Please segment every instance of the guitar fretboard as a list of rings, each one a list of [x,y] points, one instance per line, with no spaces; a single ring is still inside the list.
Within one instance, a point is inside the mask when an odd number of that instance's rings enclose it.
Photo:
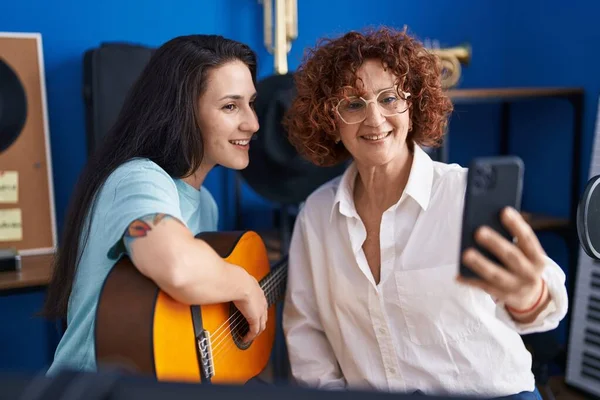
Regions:
[[[284,294],[286,289],[288,265],[288,257],[286,255],[274,265],[271,272],[260,281],[260,285],[263,289],[269,306],[274,304],[281,299]]]

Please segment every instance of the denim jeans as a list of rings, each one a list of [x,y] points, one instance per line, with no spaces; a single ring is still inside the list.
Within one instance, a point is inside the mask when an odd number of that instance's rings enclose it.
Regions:
[[[488,399],[490,400],[544,400],[536,387],[533,392],[523,392],[512,395]],[[418,390],[412,394],[422,394],[424,393]]]
[[[494,400],[543,400],[537,388],[535,388],[533,392],[523,392],[516,394],[497,398],[491,399]]]
[[[490,400],[544,400],[536,387],[533,392],[523,392],[512,395],[488,399]],[[269,385],[271,384],[257,377],[254,377],[247,382],[246,385],[253,386],[260,386]],[[418,390],[412,394],[420,395],[419,394],[423,395],[424,393]]]

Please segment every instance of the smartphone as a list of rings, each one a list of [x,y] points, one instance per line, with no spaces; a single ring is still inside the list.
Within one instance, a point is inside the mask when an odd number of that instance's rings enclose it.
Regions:
[[[512,242],[513,238],[501,223],[500,214],[503,209],[508,206],[520,211],[522,195],[524,167],[523,161],[517,156],[476,157],[469,166],[463,213],[459,262],[459,275],[470,278],[480,278],[477,274],[462,263],[462,255],[467,248],[475,248],[492,261],[502,265],[493,254],[477,244],[474,237],[476,230],[483,225],[488,226]]]

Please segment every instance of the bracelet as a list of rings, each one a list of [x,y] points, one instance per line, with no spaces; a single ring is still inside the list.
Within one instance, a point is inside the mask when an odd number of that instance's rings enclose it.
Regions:
[[[505,306],[507,310],[514,314],[524,314],[529,313],[535,310],[539,305],[544,295],[545,291],[545,286],[546,284],[544,279],[542,279],[542,289],[539,297],[535,303],[529,308],[524,310],[521,310],[515,309],[507,305]]]

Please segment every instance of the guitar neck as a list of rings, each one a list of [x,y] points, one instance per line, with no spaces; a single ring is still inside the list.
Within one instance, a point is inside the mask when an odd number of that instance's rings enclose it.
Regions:
[[[286,289],[288,265],[288,257],[286,255],[274,265],[271,272],[260,281],[260,285],[264,292],[269,306],[274,304],[279,301],[284,294]]]

